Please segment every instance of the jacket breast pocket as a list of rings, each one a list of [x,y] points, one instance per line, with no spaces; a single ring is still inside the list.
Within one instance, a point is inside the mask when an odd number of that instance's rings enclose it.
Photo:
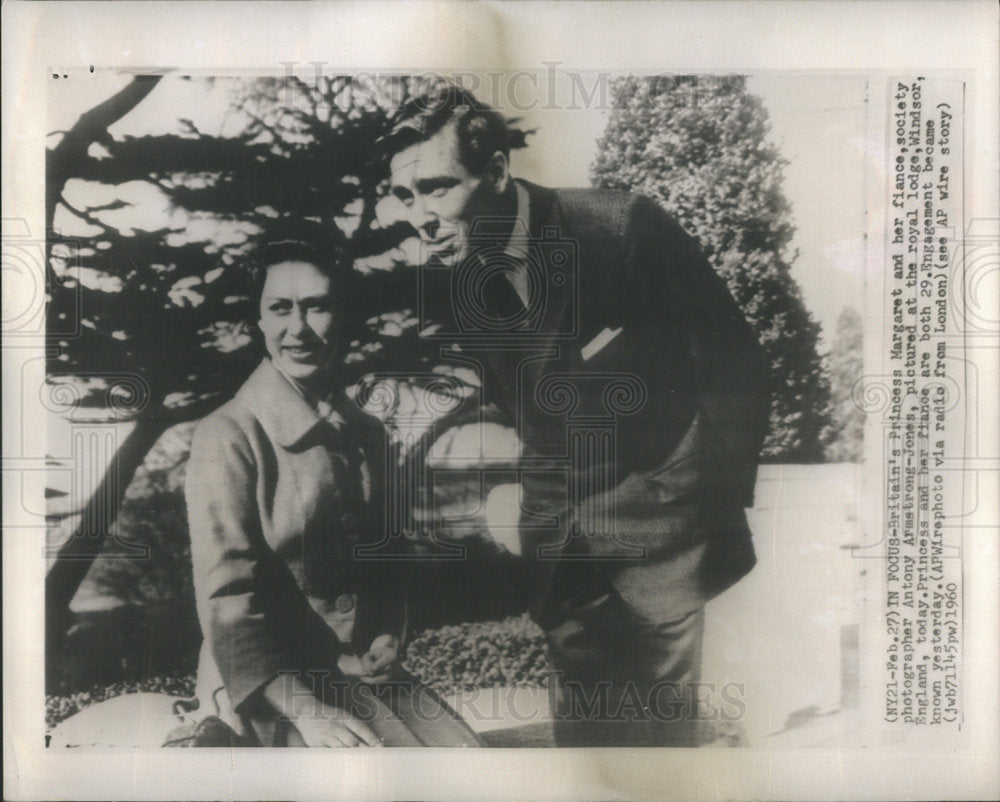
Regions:
[[[579,338],[578,352],[575,356],[586,369],[599,369],[603,370],[615,367],[620,369],[624,366],[622,361],[626,354],[626,333],[624,327],[611,324],[588,336],[584,335]]]

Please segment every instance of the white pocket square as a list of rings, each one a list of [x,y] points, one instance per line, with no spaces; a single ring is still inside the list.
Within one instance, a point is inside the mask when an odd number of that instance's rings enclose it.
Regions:
[[[581,348],[581,355],[584,361],[587,361],[604,348],[623,331],[623,326],[612,330],[606,326],[602,331],[597,334],[590,342]]]

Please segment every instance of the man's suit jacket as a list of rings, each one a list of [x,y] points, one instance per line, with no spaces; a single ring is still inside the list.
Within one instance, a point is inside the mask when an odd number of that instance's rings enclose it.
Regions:
[[[523,473],[522,551],[531,564],[536,617],[543,622],[559,619],[561,606],[586,596],[584,585],[597,576],[606,576],[624,599],[653,620],[673,620],[693,611],[751,570],[755,560],[744,508],[752,505],[758,456],[768,424],[769,384],[766,356],[735,302],[694,241],[653,201],[641,195],[585,189],[553,190],[522,182],[530,199],[531,258],[546,276],[544,306],[529,326],[536,327],[538,352],[550,351],[550,359],[526,359],[532,349],[494,351],[488,361],[484,393],[514,420],[530,459],[571,461],[570,469]],[[567,277],[563,258],[552,258],[560,242],[573,252],[574,268]]]

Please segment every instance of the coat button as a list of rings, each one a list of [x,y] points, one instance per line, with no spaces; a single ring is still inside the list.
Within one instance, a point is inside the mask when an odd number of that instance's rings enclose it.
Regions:
[[[355,516],[351,513],[346,513],[341,516],[340,520],[344,530],[349,533],[355,531],[357,527],[357,521]]]
[[[343,613],[349,613],[354,607],[355,603],[354,596],[347,594],[343,594],[338,597],[335,602],[335,607],[338,612]]]

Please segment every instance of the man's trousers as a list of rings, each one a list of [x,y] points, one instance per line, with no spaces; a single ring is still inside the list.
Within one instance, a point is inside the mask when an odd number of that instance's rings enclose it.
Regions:
[[[612,590],[570,611],[568,617],[545,632],[552,671],[549,687],[550,702],[555,719],[556,746],[698,746],[698,682],[700,675],[705,610],[699,609],[678,621],[650,621],[629,606]]]

